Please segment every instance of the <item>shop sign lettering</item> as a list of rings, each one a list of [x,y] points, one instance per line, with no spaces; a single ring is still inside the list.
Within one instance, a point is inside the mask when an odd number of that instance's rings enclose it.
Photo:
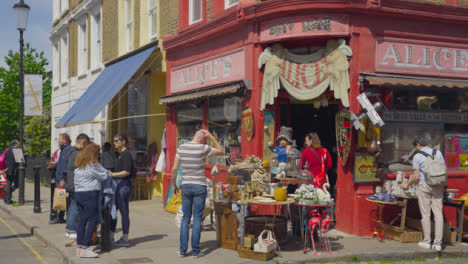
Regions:
[[[193,63],[186,66],[178,67],[171,71],[171,93],[187,91],[223,83],[236,80],[245,79],[245,55],[244,50],[236,51],[228,54]]]
[[[322,35],[330,35],[343,36],[348,35],[348,17],[344,15],[321,15],[319,16],[301,16],[277,19],[262,23],[260,37],[262,42],[281,39],[284,38],[298,37]]]
[[[456,77],[467,78],[468,70],[468,49],[455,46],[440,46],[420,44],[406,43],[391,41],[378,40],[376,54],[376,72],[406,73],[422,75],[439,76]]]
[[[400,122],[423,123],[437,123],[460,124],[468,124],[468,113],[454,112],[427,112],[405,111],[391,111],[387,112],[384,112],[383,117],[384,121],[389,122]]]

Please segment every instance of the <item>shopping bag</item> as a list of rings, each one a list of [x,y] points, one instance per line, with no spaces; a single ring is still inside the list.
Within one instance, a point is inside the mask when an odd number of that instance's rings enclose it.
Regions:
[[[254,245],[254,251],[257,252],[264,253],[268,253],[276,249],[277,245],[277,241],[273,238],[273,234],[272,231],[268,230],[264,230],[258,237],[258,241]],[[266,238],[262,237],[266,234]]]
[[[0,185],[0,199],[3,199],[7,196],[6,185]]]
[[[56,187],[54,191],[53,206],[53,210],[58,211],[66,211],[66,191],[64,187]]]
[[[175,193],[169,201],[165,209],[166,211],[171,212],[175,214],[178,212],[179,205],[180,207],[182,203],[181,193],[180,191],[176,193]]]

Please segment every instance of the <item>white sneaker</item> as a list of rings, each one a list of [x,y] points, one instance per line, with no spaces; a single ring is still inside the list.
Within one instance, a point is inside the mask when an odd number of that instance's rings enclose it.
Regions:
[[[76,239],[77,238],[77,234],[75,233],[70,233],[68,236],[69,239]]]
[[[442,249],[442,245],[438,243],[434,243],[432,247],[432,249],[436,250],[437,251],[441,251]]]
[[[425,249],[431,249],[431,243],[426,241],[422,241],[418,243],[418,246]]]
[[[82,250],[80,254],[80,258],[97,258],[99,255],[91,250],[89,247],[88,249],[84,250]]]

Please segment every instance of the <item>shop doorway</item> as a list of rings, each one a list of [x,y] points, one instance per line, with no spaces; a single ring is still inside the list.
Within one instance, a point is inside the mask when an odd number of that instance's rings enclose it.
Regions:
[[[304,147],[304,139],[307,133],[312,132],[318,133],[323,147],[327,148],[333,160],[333,166],[331,170],[327,171],[332,189],[333,190],[336,183],[337,152],[336,147],[335,117],[339,110],[339,104],[330,104],[326,107],[321,107],[317,110],[312,103],[295,103],[291,102],[291,103],[281,105],[281,126],[288,126],[293,128],[293,139],[296,140],[297,148],[302,151]],[[333,192],[329,192],[334,196]]]

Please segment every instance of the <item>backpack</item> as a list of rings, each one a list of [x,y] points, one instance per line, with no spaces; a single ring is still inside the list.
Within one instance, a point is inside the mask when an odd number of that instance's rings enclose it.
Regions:
[[[445,162],[436,156],[437,150],[433,149],[432,155],[427,154],[426,152],[420,151],[418,152],[426,157],[424,164],[424,171],[427,184],[431,186],[438,185],[447,184],[447,168]]]
[[[10,148],[6,148],[4,152],[0,155],[0,170],[4,170],[6,167],[6,153],[9,149]]]

